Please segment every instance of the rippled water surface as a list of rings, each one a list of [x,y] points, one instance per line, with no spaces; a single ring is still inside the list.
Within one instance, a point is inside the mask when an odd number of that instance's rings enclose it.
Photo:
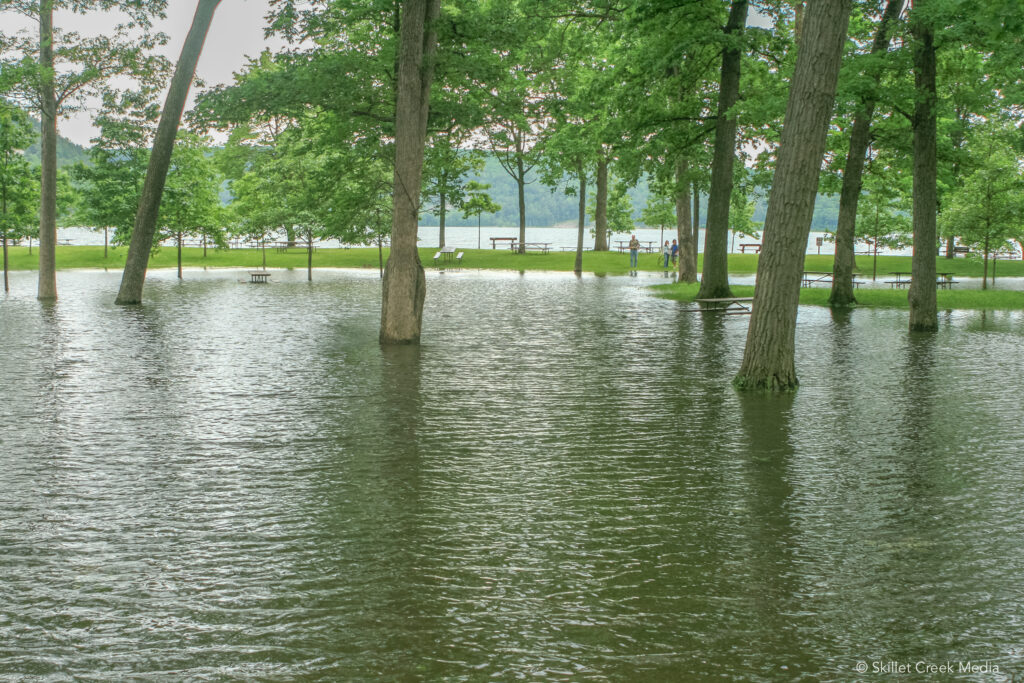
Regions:
[[[860,311],[839,319],[822,309],[802,308],[797,336],[801,389],[790,397],[743,396],[732,390],[748,319],[686,313],[680,304],[651,297],[636,279],[487,273],[429,274],[423,345],[383,350],[377,343],[380,284],[373,272],[280,273],[266,286],[242,284],[238,273],[190,271],[181,285],[169,273],[152,273],[142,308],[114,307],[118,273],[60,273],[61,301],[45,306],[35,300],[32,274],[15,274],[14,294],[0,301],[0,679],[527,680],[850,680],[858,662],[991,662],[1006,676],[1024,671],[1024,440],[1021,411],[1024,322],[1018,313],[942,313],[938,335],[908,336],[904,311]]]

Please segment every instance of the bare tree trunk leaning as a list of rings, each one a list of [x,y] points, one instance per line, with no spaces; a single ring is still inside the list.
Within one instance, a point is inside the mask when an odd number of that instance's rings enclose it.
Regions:
[[[771,188],[763,235],[763,246],[758,264],[757,283],[742,365],[734,384],[741,389],[781,391],[794,389],[798,384],[795,369],[794,354],[796,322],[802,273],[828,127],[832,112],[841,58],[852,0],[819,0],[808,5],[780,141],[778,161]]]
[[[384,269],[381,320],[379,340],[381,344],[418,344],[421,334],[423,305],[425,298],[425,277],[417,247],[418,215],[430,88],[433,79],[434,59],[437,43],[434,26],[439,14],[440,0],[406,0],[402,4],[396,110],[394,190],[391,248],[389,257]]]
[[[595,242],[594,251],[608,251],[608,230],[607,211],[608,189],[608,163],[606,159],[601,159],[598,164],[596,179],[595,212]]]
[[[876,100],[872,94],[862,102],[855,116],[850,138],[849,149],[844,168],[837,227],[833,271],[833,284],[829,301],[833,307],[847,307],[856,303],[853,284],[853,272],[855,268],[855,252],[857,208],[861,192],[863,171],[867,149],[870,142],[870,131]],[[890,28],[899,16],[904,0],[888,0],[874,38],[871,50],[872,55],[881,54],[887,51],[890,41]],[[876,72],[875,81],[880,80],[880,74]]]
[[[678,255],[678,276],[680,282],[692,283],[697,282],[696,262],[696,243],[694,242],[690,209],[690,184],[687,177],[689,165],[687,159],[677,160],[675,172],[676,182],[676,195],[675,199],[676,207],[677,236],[679,248]]]
[[[136,216],[119,292],[115,304],[141,304],[148,262],[156,231],[159,207],[180,121],[197,63],[214,13],[221,0],[199,0],[193,21],[174,72],[159,123]]]
[[[937,159],[936,68],[936,52],[933,32],[927,18],[915,20],[912,14],[911,29],[914,40],[914,63],[916,98],[913,120],[913,238],[912,279],[908,295],[910,309],[909,326],[911,331],[933,331],[938,329],[936,270]],[[927,3],[923,0],[917,0],[914,10],[918,13]]]
[[[747,0],[732,0],[728,21],[724,29],[728,43],[723,52],[711,181],[708,204],[703,267],[699,298],[731,297],[728,276],[728,243],[729,215],[735,155],[737,119],[730,111],[738,100],[741,69],[742,50],[737,43],[744,30],[748,4]]]
[[[40,64],[42,73],[40,86],[41,106],[41,119],[40,123],[41,139],[40,227],[38,239],[39,268],[37,298],[45,300],[57,299],[55,251],[56,247],[56,209],[57,191],[56,182],[57,111],[54,70],[53,33],[53,20],[54,0],[40,0],[39,18],[40,22]]]

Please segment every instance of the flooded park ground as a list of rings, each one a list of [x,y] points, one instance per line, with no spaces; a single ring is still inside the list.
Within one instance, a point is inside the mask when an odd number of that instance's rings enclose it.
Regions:
[[[375,271],[323,270],[310,284],[302,271],[276,273],[270,285],[243,284],[244,272],[191,270],[180,284],[169,271],[152,271],[143,307],[114,306],[120,272],[62,271],[58,303],[35,301],[33,272],[14,273],[11,296],[0,298],[0,473],[0,679],[636,680],[849,680],[888,663],[962,666],[965,678],[1005,681],[1024,670],[1020,578],[1024,573],[1024,439],[1021,426],[1024,312],[941,311],[938,334],[908,335],[906,311],[869,308],[838,316],[823,308],[801,307],[797,335],[798,393],[779,397],[739,394],[732,389],[749,318],[685,312],[685,305],[653,297],[645,285],[664,280],[530,272],[429,272],[423,343],[418,349],[379,347],[380,282]]]

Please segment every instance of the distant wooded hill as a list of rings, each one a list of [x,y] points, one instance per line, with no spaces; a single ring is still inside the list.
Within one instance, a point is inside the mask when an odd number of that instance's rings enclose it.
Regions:
[[[57,148],[57,157],[58,167],[69,166],[77,162],[89,163],[89,149],[58,135]],[[25,150],[25,158],[32,164],[40,164],[40,142],[37,138],[35,143]],[[33,126],[38,134],[41,125],[33,118]]]

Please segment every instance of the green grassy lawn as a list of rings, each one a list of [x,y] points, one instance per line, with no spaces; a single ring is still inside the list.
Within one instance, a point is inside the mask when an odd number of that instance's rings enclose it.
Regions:
[[[481,269],[573,271],[575,252],[529,253],[522,255],[503,249],[467,249],[462,264],[465,269]],[[1024,292],[993,290],[954,290],[938,291],[938,302],[941,309],[1024,309]],[[110,249],[105,259],[102,246],[58,246],[56,256],[58,269],[122,269],[128,248]],[[209,250],[204,257],[202,248],[185,248],[183,252],[183,266],[187,268],[262,268],[263,252],[253,249]],[[377,248],[328,249],[320,248],[313,255],[313,268],[377,268],[379,264]],[[585,252],[583,260],[584,271],[611,274],[628,273],[628,254]],[[907,290],[861,289],[856,292],[859,305],[873,307],[907,307]],[[304,250],[296,248],[283,252],[271,249],[266,250],[267,268],[305,269],[307,256]],[[980,259],[968,258],[947,259],[939,258],[937,271],[954,273],[954,277],[981,277],[983,267]],[[9,252],[11,270],[35,270],[39,264],[37,246],[29,255],[27,247],[10,247]],[[911,268],[910,257],[880,256],[878,260],[878,280],[886,280],[893,271],[909,272]],[[729,254],[729,271],[734,275],[753,275],[756,271],[758,256],[754,254]],[[658,296],[683,301],[692,301],[697,293],[696,285],[655,285]],[[826,306],[829,292],[827,287],[801,289],[801,304]],[[151,257],[150,268],[176,268],[176,249],[163,248]],[[999,261],[997,268],[998,277],[1024,277],[1024,261]],[[804,269],[814,271],[831,271],[832,255],[807,255]],[[640,254],[639,270],[662,271],[660,254]],[[420,248],[421,261],[427,269],[433,268],[436,248]],[[861,256],[858,261],[861,280],[870,279],[872,258]],[[733,286],[735,296],[752,296],[753,286]],[[389,251],[385,249],[382,255],[386,262]]]
[[[528,253],[521,255],[505,249],[466,249],[462,267],[474,269],[573,271],[575,252]],[[186,267],[228,268],[256,268],[262,266],[263,252],[253,249],[209,250],[204,257],[202,248],[184,248],[182,264]],[[102,246],[57,246],[57,265],[59,269],[93,268],[119,269],[123,268],[127,247],[111,249],[105,259]],[[378,268],[378,252],[376,248],[327,249],[322,247],[313,254],[313,267]],[[617,252],[588,252],[583,257],[584,271],[612,274],[629,272],[629,255]],[[939,259],[938,271],[954,273],[954,277],[981,277],[983,269],[982,260],[974,258]],[[304,250],[296,248],[283,253],[269,248],[266,252],[267,268],[305,268],[307,256]],[[11,270],[34,270],[38,264],[37,246],[29,256],[28,247],[10,247],[9,252]],[[910,257],[894,256],[879,256],[878,261],[878,280],[889,279],[889,273],[895,271],[909,272],[911,268]],[[756,273],[758,254],[729,254],[729,272],[738,275],[750,275]],[[176,249],[164,247],[151,257],[150,268],[172,268],[176,266]],[[998,277],[1024,277],[1024,261],[999,261],[997,268]],[[805,269],[811,271],[832,271],[832,255],[813,255],[806,256]],[[661,254],[640,254],[639,269],[646,271],[661,271]],[[873,259],[861,255],[858,259],[859,279],[870,279]],[[435,248],[420,248],[420,256],[425,267],[432,268]],[[388,258],[388,249],[384,249],[384,260]]]

